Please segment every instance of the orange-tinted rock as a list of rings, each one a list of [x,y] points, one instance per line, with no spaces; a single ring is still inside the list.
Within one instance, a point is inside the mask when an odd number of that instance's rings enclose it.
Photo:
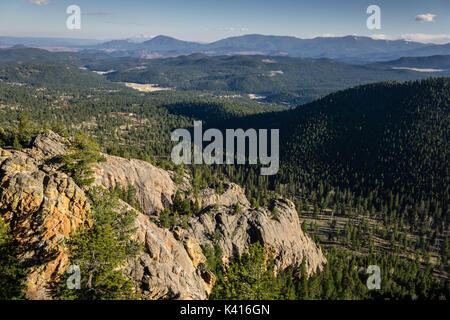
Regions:
[[[12,151],[10,156],[0,164],[0,212],[3,219],[10,227],[13,236],[20,250],[20,258],[24,266],[31,268],[26,284],[26,296],[31,299],[47,299],[51,298],[50,288],[56,279],[67,267],[68,257],[64,243],[71,233],[86,221],[86,216],[90,206],[84,193],[67,174],[57,172],[47,173],[39,169],[42,163],[32,158],[26,152]]]

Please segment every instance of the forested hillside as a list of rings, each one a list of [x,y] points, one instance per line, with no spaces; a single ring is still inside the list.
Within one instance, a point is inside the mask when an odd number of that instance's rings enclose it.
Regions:
[[[224,123],[223,127],[264,128],[279,128],[281,167],[279,174],[266,180],[258,176],[259,171],[251,167],[224,168],[225,175],[245,185],[248,196],[256,203],[265,203],[270,195],[261,194],[261,190],[274,190],[278,193],[289,195],[294,199],[306,230],[327,248],[338,248],[354,252],[369,254],[389,253],[395,256],[414,260],[418,270],[439,274],[443,278],[448,279],[449,177],[448,125],[450,106],[450,78],[440,78],[414,82],[399,83],[391,82],[366,85],[335,93],[317,101],[288,111],[245,117]],[[330,250],[336,264],[342,266],[344,257]],[[341,272],[340,266],[336,271],[330,263],[331,272]]]
[[[0,67],[0,81],[6,82],[17,85],[21,85],[26,84],[35,87],[46,87],[62,89],[68,89],[79,90],[95,88],[110,89],[116,89],[120,87],[119,85],[106,80],[101,76],[91,72],[67,65],[63,64],[24,63],[24,64]]]
[[[221,96],[215,93],[190,91],[180,92],[170,90],[151,93],[142,93],[118,83],[112,82],[92,72],[61,64],[48,64],[27,63],[0,68],[0,136],[3,144],[12,145],[16,137],[25,148],[29,143],[32,135],[38,132],[39,125],[50,128],[64,135],[72,135],[76,132],[82,131],[90,133],[100,141],[105,151],[117,155],[135,157],[171,165],[169,159],[171,147],[170,134],[174,129],[192,126],[194,118],[200,117],[218,121],[230,118],[263,112],[284,110],[286,107],[270,104],[262,104],[240,97]],[[23,127],[16,128],[20,118],[26,118],[38,124],[35,129]],[[33,131],[22,135],[16,129]]]
[[[0,65],[10,65],[26,63],[80,63],[83,57],[77,53],[68,53],[66,52],[56,53],[41,49],[33,48],[22,47],[18,46],[19,47],[15,47],[4,49],[0,49]]]
[[[442,56],[407,58],[380,63],[363,65],[345,63],[338,60],[255,55],[251,56],[208,56],[200,53],[164,59],[115,58],[106,54],[87,50],[77,53],[61,52],[57,53],[33,48],[12,48],[10,49],[0,49],[0,65],[2,78],[6,77],[12,80],[26,76],[31,81],[37,82],[37,78],[44,83],[49,80],[61,85],[72,83],[82,86],[95,86],[92,80],[96,75],[89,76],[87,70],[100,72],[109,80],[116,82],[130,82],[142,84],[151,84],[161,87],[184,91],[200,91],[214,93],[218,96],[226,96],[239,95],[248,99],[248,95],[255,95],[256,100],[270,103],[287,104],[291,106],[307,103],[333,92],[360,84],[391,80],[400,81],[421,79],[433,76],[448,76],[450,72],[448,65],[448,56]],[[39,74],[29,71],[46,67],[46,71]],[[71,76],[75,72],[79,72],[84,81]],[[66,73],[62,68],[68,68]],[[415,70],[420,67],[424,70]]]
[[[399,59],[391,61],[378,63],[378,65],[385,66],[397,67],[420,68],[434,68],[438,70],[450,70],[450,55],[433,55],[435,56],[419,57],[403,57]]]
[[[243,127],[280,128],[283,167],[286,172],[284,178],[291,182],[298,181],[313,185],[321,181],[344,188],[350,188],[368,191],[376,189],[378,184],[382,183],[384,187],[397,191],[401,189],[418,196],[442,193],[448,174],[448,150],[447,146],[450,94],[450,78],[440,78],[418,82],[396,83],[381,83],[366,85],[335,93],[317,101],[292,110],[238,119],[235,124]]]
[[[410,70],[399,70],[368,65],[354,65],[328,59],[309,59],[282,57],[258,56],[230,56],[210,57],[198,54],[174,58],[158,59],[142,62],[133,67],[129,65],[111,64],[102,65],[103,61],[87,65],[92,70],[112,71],[106,75],[108,79],[116,81],[159,84],[161,86],[184,90],[230,91],[244,93],[254,93],[262,95],[272,102],[305,103],[335,91],[347,88],[359,84],[387,80],[395,80],[399,81],[419,79],[433,75],[433,73],[423,73]],[[447,75],[449,70],[439,72],[440,76]]]
[[[177,63],[183,60],[188,71],[207,77],[207,91],[171,90],[156,92],[139,92],[87,70],[81,70],[77,64],[28,62],[0,66],[0,147],[19,150],[28,147],[37,133],[51,129],[66,137],[88,134],[97,142],[103,152],[128,158],[138,158],[173,171],[175,181],[180,182],[184,173],[192,177],[191,196],[195,197],[201,188],[212,188],[222,195],[225,182],[236,182],[243,186],[252,209],[263,207],[271,208],[273,217],[278,217],[273,205],[281,195],[294,200],[304,230],[325,250],[329,262],[323,272],[313,277],[300,276],[299,280],[287,271],[276,276],[272,273],[265,273],[267,286],[275,291],[262,293],[271,298],[363,299],[384,298],[448,298],[449,158],[448,150],[450,91],[450,78],[435,78],[411,82],[383,82],[364,85],[333,93],[313,102],[290,109],[273,104],[256,102],[208,87],[212,83],[233,83],[237,73],[258,70],[258,78],[274,79],[264,84],[269,86],[275,83],[281,99],[299,99],[299,94],[287,91],[288,84],[275,79],[284,75],[293,82],[334,91],[329,84],[350,86],[343,77],[346,72],[359,82],[358,74],[362,69],[329,60],[305,60],[297,65],[276,60],[288,71],[271,75],[266,72],[277,70],[273,61],[262,61],[260,57],[225,57],[211,58],[198,55],[153,62],[156,70],[174,71],[168,80],[191,85]],[[259,176],[259,168],[251,166],[175,166],[170,160],[172,145],[170,134],[175,128],[190,128],[196,119],[204,120],[204,127],[233,128],[280,128],[280,172],[273,177]],[[204,249],[209,266],[218,278],[212,298],[240,298],[242,276],[247,270],[263,263],[261,249],[252,247],[249,255],[235,261],[225,270],[221,263],[220,252],[212,248]],[[369,292],[364,285],[366,275],[354,269],[369,263],[381,264],[384,270],[395,269],[383,285],[383,292]],[[185,219],[199,213],[194,202],[188,202],[185,198],[174,205],[174,212],[164,212],[160,222],[166,229],[180,227]],[[342,71],[322,80],[307,80],[308,74],[315,71],[325,73],[334,68]],[[237,84],[236,88],[256,89],[260,82],[249,82],[252,86]],[[409,76],[418,73],[396,70],[396,74]],[[116,64],[141,63],[126,58]],[[212,81],[206,71],[221,75]],[[382,74],[387,66],[373,66]],[[233,276],[234,282],[226,283],[226,276]],[[132,75],[148,71],[136,69]],[[235,75],[221,74],[226,69]],[[242,210],[236,205],[235,214]],[[119,189],[114,192],[128,193]]]

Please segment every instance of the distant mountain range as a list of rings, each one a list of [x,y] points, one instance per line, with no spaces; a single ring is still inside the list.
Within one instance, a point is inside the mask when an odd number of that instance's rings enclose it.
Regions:
[[[185,41],[162,35],[155,37],[150,40],[140,43],[130,40],[114,40],[103,43],[99,40],[79,39],[37,38],[22,38],[0,37],[0,46],[10,46],[21,44],[31,47],[51,48],[56,47],[66,47],[72,50],[83,51],[91,53],[105,53],[117,57],[127,57],[148,58],[171,57],[196,53],[201,53],[212,56],[217,55],[234,55],[238,54],[245,55],[253,54],[313,58],[325,58],[338,59],[346,62],[359,63],[393,60],[402,57],[408,57],[438,55],[450,55],[450,43],[442,45],[420,43],[403,40],[378,40],[367,37],[354,36],[336,37],[319,37],[312,39],[303,39],[286,36],[270,36],[253,34],[228,38],[210,43],[201,43]]]
[[[402,40],[377,40],[367,37],[350,36],[340,37],[320,37],[312,39],[301,39],[294,37],[282,36],[244,35],[246,36],[233,37],[205,44],[183,41],[165,36],[158,36],[150,40],[140,43],[136,43],[125,40],[108,42],[90,47],[91,50],[106,51],[115,56],[127,56],[147,58],[175,56],[196,53],[202,53],[208,55],[219,55],[254,54],[311,58],[325,58],[338,59],[343,61],[361,63],[396,59],[401,57],[439,55],[450,54],[450,44],[442,45],[426,44]]]

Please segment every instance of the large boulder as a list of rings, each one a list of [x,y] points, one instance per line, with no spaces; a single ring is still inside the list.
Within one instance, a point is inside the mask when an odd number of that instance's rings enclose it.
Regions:
[[[99,164],[95,174],[95,184],[111,189],[119,185],[122,187],[127,187],[131,185],[136,188],[136,195],[139,202],[144,213],[151,215],[158,212],[171,204],[172,198],[176,191],[176,185],[172,180],[168,172],[156,167],[149,163],[144,161],[133,159],[126,159],[114,156],[105,155],[106,161]]]
[[[315,244],[302,230],[298,215],[292,202],[288,200],[282,199],[276,200],[270,211],[266,206],[256,209],[242,207],[237,213],[234,206],[223,206],[208,207],[197,216],[193,217],[189,220],[189,227],[186,234],[196,239],[202,245],[214,247],[215,242],[219,244],[223,252],[224,263],[247,250],[250,244],[258,242],[275,258],[275,271],[289,269],[299,270],[303,261],[305,261],[307,272],[311,274],[322,270],[326,260],[320,249]]]

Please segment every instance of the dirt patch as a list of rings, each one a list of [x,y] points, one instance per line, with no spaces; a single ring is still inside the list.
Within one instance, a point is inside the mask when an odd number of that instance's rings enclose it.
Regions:
[[[167,88],[159,87],[159,85],[155,84],[144,84],[132,83],[124,82],[125,86],[132,88],[141,92],[154,92],[159,91],[172,90],[171,88]]]

